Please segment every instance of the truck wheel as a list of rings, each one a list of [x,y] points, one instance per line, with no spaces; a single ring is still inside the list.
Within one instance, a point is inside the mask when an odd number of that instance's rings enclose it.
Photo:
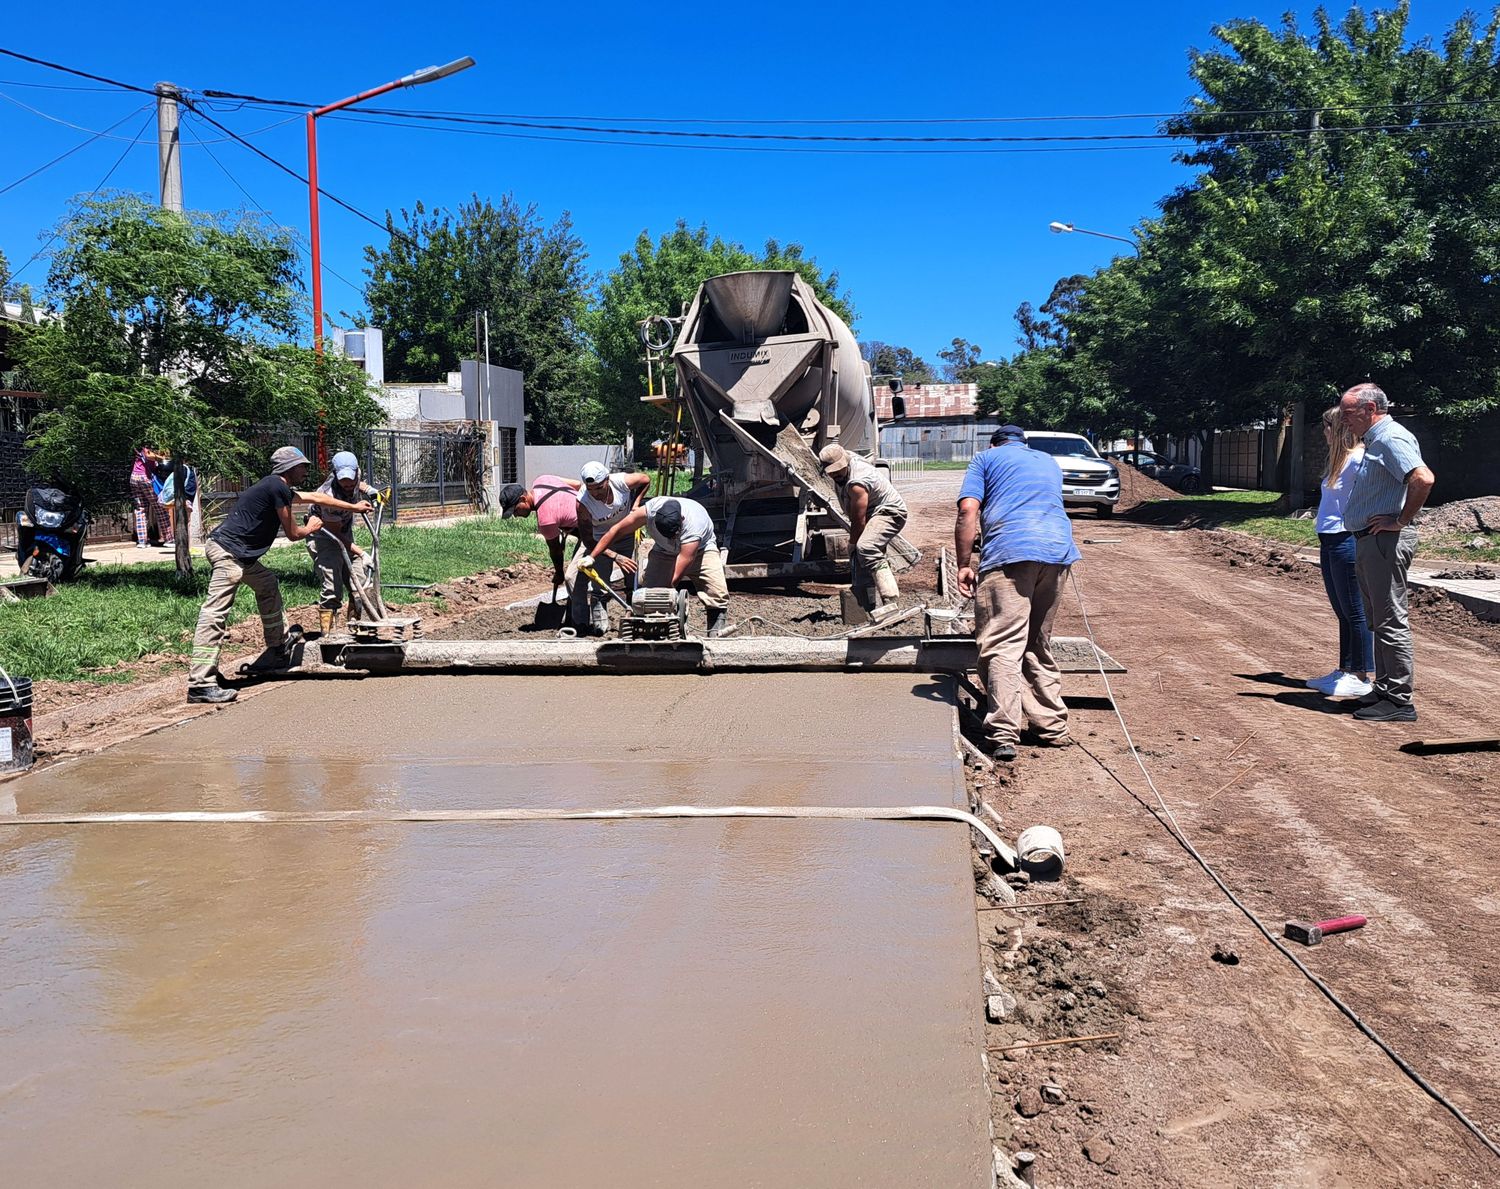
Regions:
[[[1183,494],[1188,496],[1199,494],[1202,490],[1202,485],[1200,477],[1196,475],[1185,475],[1178,485],[1178,490]]]
[[[1099,518],[1107,518],[1113,516],[1115,510],[1114,505],[1108,504],[1097,504],[1096,508]]]

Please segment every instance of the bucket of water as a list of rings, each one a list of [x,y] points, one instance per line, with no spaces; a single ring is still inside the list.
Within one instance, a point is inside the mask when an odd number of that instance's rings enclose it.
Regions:
[[[31,767],[34,760],[34,751],[32,729],[32,683],[29,677],[0,677],[0,772],[23,771]]]

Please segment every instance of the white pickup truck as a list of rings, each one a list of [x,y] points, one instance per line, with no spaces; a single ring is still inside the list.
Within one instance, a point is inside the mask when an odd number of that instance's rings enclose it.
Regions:
[[[1064,506],[1091,506],[1102,516],[1111,516],[1120,497],[1120,482],[1118,469],[1110,462],[1102,458],[1087,439],[1078,434],[1044,431],[1027,431],[1025,439],[1027,446],[1053,456],[1062,471]]]

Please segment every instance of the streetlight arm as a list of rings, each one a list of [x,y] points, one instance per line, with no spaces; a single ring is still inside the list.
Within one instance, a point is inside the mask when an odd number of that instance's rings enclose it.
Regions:
[[[443,79],[475,65],[475,60],[469,55],[440,66],[425,67],[401,78],[330,104],[310,110],[306,117],[309,199],[309,243],[314,349],[321,356],[323,349],[323,317],[316,122],[319,117],[400,88],[425,84]]]
[[[421,85],[443,79],[475,65],[475,59],[467,56],[440,66],[429,66],[413,72],[401,78],[336,102],[312,110],[311,115],[315,118],[400,88]]]
[[[1112,240],[1130,245],[1139,257],[1140,249],[1137,243],[1132,239],[1108,233],[1079,228],[1074,225],[1054,221],[1049,224],[1049,229],[1055,233],[1079,233]]]

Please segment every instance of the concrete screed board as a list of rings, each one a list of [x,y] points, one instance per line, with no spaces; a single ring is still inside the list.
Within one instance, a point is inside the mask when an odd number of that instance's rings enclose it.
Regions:
[[[973,1188],[991,1184],[978,961],[967,830],[958,824],[771,820],[678,820],[507,824],[175,824],[20,827],[0,830],[0,1122],[7,1182],[18,1185],[203,1186],[858,1186]],[[777,674],[772,676],[515,678],[433,676],[299,685],[0,787],[19,812],[178,809],[602,808],[671,803],[963,805],[946,680],[908,675]]]

